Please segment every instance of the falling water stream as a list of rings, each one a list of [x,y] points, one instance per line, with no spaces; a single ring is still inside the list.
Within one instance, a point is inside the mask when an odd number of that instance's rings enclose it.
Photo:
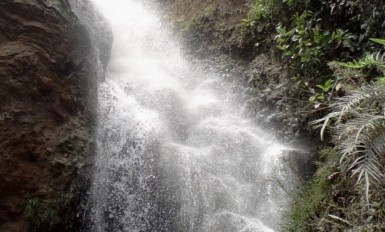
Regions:
[[[233,83],[225,80],[214,72],[203,71],[199,66],[183,58],[178,42],[172,38],[153,10],[140,1],[130,0],[93,0],[105,17],[110,21],[114,36],[114,40],[111,58],[104,82],[99,86],[99,108],[98,153],[96,157],[95,173],[91,194],[91,222],[88,230],[94,232],[111,231],[137,232],[141,231],[200,232],[265,232],[278,230],[287,197],[283,188],[291,178],[280,158],[287,149],[245,116],[240,87]]]

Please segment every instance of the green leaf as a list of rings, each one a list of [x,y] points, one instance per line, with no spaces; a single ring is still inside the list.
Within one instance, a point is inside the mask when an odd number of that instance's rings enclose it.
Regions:
[[[327,92],[328,91],[329,91],[331,87],[332,83],[332,80],[330,79],[328,79],[325,84],[324,86]]]
[[[316,85],[316,87],[324,91],[324,86],[320,85]]]
[[[385,46],[385,39],[371,38],[369,39],[374,42]]]
[[[325,83],[324,85],[316,85],[316,87],[320,89],[324,92],[329,92],[331,88],[332,84],[332,80],[330,79],[328,79]]]

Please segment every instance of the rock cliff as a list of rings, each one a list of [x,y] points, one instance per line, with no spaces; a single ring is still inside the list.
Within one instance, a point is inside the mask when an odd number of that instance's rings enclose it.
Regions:
[[[267,130],[274,132],[276,137],[285,143],[304,151],[291,153],[287,161],[295,168],[302,178],[309,179],[314,172],[313,153],[317,144],[308,125],[309,115],[300,110],[304,107],[304,102],[298,100],[301,93],[298,91],[297,84],[292,78],[289,67],[283,62],[274,42],[275,33],[270,30],[267,23],[256,26],[255,30],[248,30],[244,23],[252,6],[256,2],[252,0],[228,0],[224,1],[218,0],[207,1],[201,0],[194,1],[182,0],[153,0],[162,12],[164,21],[181,40],[184,48],[184,53],[190,56],[192,60],[206,60],[209,64],[203,64],[203,68],[214,69],[225,79],[243,85],[254,98],[245,102],[245,108],[250,117],[254,119],[258,125]]]
[[[97,19],[99,23],[88,24],[78,18],[74,12],[84,11],[89,3],[85,1],[81,4],[64,0],[1,0],[0,5],[0,174],[0,231],[9,232],[20,231],[74,231],[81,209],[79,193],[86,188],[86,164],[91,161],[94,147],[93,138],[97,92],[97,79],[103,77],[103,69],[107,63],[112,38],[107,25],[96,12],[87,13],[88,18]],[[92,37],[96,32],[103,35],[97,40]]]
[[[256,1],[248,0],[207,1],[169,0],[151,0],[157,3],[164,16],[164,21],[170,25],[176,35],[181,38],[186,53],[195,57],[212,60],[224,75],[241,82],[246,86],[251,88],[256,96],[255,101],[250,101],[250,114],[255,117],[259,124],[267,129],[272,129],[276,132],[276,136],[287,142],[298,144],[305,138],[309,138],[307,128],[308,116],[297,110],[302,107],[302,103],[296,100],[298,92],[288,67],[284,64],[273,43],[275,34],[268,29],[267,24],[258,25],[255,31],[249,30],[243,25],[252,5]]]

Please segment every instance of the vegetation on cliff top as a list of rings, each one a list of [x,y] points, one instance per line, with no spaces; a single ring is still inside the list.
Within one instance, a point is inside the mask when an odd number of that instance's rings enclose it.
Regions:
[[[303,185],[293,197],[291,208],[286,216],[287,222],[284,226],[285,231],[337,231],[348,229],[355,231],[385,231],[384,217],[385,213],[385,203],[383,199],[385,167],[385,118],[384,106],[385,90],[384,86],[385,66],[383,47],[385,40],[372,38],[385,38],[385,22],[384,17],[385,5],[380,1],[308,0],[293,1],[289,0],[256,0],[242,23],[247,30],[257,31],[262,29],[276,34],[275,38],[272,42],[281,53],[283,61],[288,64],[293,80],[298,82],[298,91],[302,92],[302,100],[308,101],[308,105],[302,107],[315,119],[314,123],[320,126],[321,137],[326,145],[331,146],[320,150],[319,157],[318,170],[311,181]]]

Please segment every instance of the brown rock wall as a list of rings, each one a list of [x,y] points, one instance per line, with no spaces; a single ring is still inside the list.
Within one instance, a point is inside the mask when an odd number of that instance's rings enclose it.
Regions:
[[[0,231],[6,232],[27,230],[32,231],[38,227],[34,224],[41,222],[47,231],[54,231],[55,226],[60,224],[55,217],[62,217],[68,210],[76,188],[75,179],[79,168],[84,160],[91,153],[96,95],[96,81],[94,77],[97,71],[89,56],[92,50],[88,32],[80,23],[66,0],[1,0],[0,5]],[[45,218],[38,213],[43,209],[54,212]],[[59,231],[67,231],[71,225]]]

